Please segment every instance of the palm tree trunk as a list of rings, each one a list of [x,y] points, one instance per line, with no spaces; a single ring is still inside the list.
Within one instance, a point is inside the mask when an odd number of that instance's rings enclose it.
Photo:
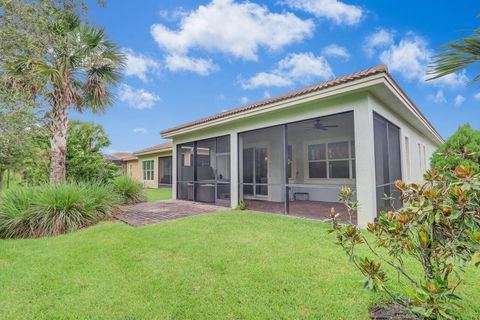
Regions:
[[[0,168],[0,193],[2,192],[3,182],[3,180],[4,170]]]
[[[60,102],[56,103],[54,101],[53,105],[51,119],[51,137],[50,141],[51,145],[51,151],[50,155],[51,159],[50,182],[53,183],[58,183],[64,181],[65,177],[65,163],[67,147],[68,110],[68,104]]]

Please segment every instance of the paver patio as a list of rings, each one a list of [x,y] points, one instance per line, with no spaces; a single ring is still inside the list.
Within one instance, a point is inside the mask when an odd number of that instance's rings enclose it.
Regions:
[[[124,207],[124,212],[116,216],[117,219],[133,226],[138,227],[163,221],[207,213],[218,211],[226,211],[225,207],[218,206],[196,202],[177,200],[167,200],[169,201],[148,202],[127,206]]]

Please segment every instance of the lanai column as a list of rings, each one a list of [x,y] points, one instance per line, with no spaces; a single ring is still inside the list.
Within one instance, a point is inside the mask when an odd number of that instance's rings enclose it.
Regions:
[[[362,103],[357,104],[354,108],[355,149],[356,155],[356,186],[357,198],[359,201],[359,208],[357,214],[358,225],[361,227],[366,227],[368,223],[373,222],[376,216],[375,175],[375,161],[374,138],[373,115],[373,110],[369,102],[368,96],[366,96]]]
[[[239,196],[239,156],[238,132],[234,132],[230,134],[230,162],[231,162],[230,166],[231,174],[230,192],[231,204],[231,208],[235,208],[238,206]]]
[[[172,146],[172,199],[177,199],[177,173],[178,169],[177,154],[177,146],[178,145],[174,144]]]

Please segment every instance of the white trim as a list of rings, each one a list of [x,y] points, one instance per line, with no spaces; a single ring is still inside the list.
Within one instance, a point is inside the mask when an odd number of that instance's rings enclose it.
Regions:
[[[384,74],[375,74],[370,76],[349,82],[337,85],[310,93],[294,97],[262,106],[223,117],[187,127],[178,129],[177,130],[161,134],[162,138],[172,138],[175,136],[184,134],[201,129],[231,122],[237,120],[242,119],[272,111],[278,110],[321,99],[323,99],[344,93],[350,94],[357,90],[360,90],[373,85],[383,83]]]
[[[250,117],[268,112],[291,107],[301,103],[305,103],[334,96],[334,95],[347,94],[362,90],[380,84],[384,84],[397,98],[405,106],[407,110],[417,118],[428,131],[438,145],[445,143],[443,139],[423,115],[419,110],[403,92],[393,79],[387,73],[380,73],[323,89],[307,94],[301,95],[248,110],[242,111],[216,119],[210,120],[194,125],[161,134],[162,138],[172,138],[179,135],[185,134],[202,129],[224,124],[229,123],[233,121]]]
[[[157,150],[144,152],[134,153],[135,156],[151,155],[152,154],[159,153],[163,153],[172,152],[173,149],[171,148],[165,148],[167,149],[163,149]]]

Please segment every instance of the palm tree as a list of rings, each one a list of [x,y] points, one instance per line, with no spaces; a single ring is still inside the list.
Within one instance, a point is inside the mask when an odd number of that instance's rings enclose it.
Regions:
[[[448,43],[440,48],[444,51],[433,57],[435,59],[430,66],[430,70],[428,73],[433,76],[429,80],[435,79],[463,70],[480,61],[480,29],[476,29],[471,37],[462,38],[456,41]],[[470,82],[475,82],[480,80],[480,74],[479,74]]]
[[[7,73],[13,77],[24,80],[30,76],[40,79],[42,96],[47,99],[49,106],[48,112],[50,123],[51,136],[50,141],[51,148],[50,155],[51,161],[50,180],[54,183],[63,181],[65,177],[65,161],[67,145],[68,112],[71,107],[80,112],[88,109],[95,113],[103,112],[111,103],[113,98],[109,87],[119,83],[121,69],[124,65],[125,58],[118,47],[113,43],[107,40],[103,29],[97,29],[81,21],[79,16],[65,9],[57,20],[52,22],[51,26],[56,40],[52,42],[42,56],[22,56],[16,57],[6,62]]]

